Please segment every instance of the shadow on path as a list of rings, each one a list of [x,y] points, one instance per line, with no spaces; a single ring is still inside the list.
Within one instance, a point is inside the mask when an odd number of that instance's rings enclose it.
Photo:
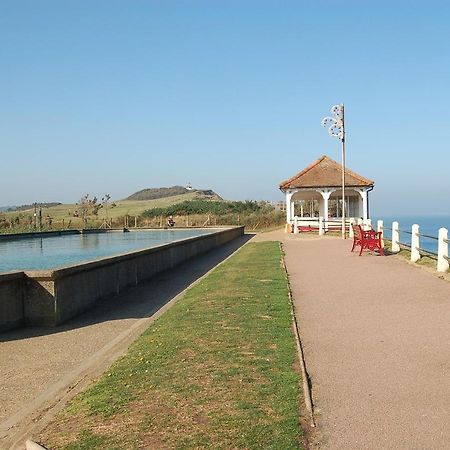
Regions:
[[[156,275],[150,280],[119,295],[102,300],[94,308],[63,324],[55,327],[29,327],[21,328],[0,334],[0,343],[60,333],[75,329],[81,328],[104,322],[126,319],[138,319],[151,316],[171,299],[181,292],[192,283],[213,268],[252,238],[253,234],[247,234],[207,253],[198,256],[171,269]]]

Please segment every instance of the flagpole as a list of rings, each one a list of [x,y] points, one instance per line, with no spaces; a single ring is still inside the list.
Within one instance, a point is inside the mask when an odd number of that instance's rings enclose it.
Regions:
[[[346,165],[345,156],[345,128],[344,107],[343,103],[341,108],[342,114],[342,141],[341,139],[342,145],[342,239],[346,239],[346,214],[345,193],[345,171]]]

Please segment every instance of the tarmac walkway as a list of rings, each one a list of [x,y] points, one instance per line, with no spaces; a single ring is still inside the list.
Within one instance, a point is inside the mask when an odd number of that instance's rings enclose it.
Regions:
[[[287,235],[282,232],[259,234],[257,240],[280,240],[283,244],[305,356],[307,370],[310,375],[317,428],[316,449],[397,449],[450,449],[450,284],[425,270],[411,265],[396,256],[381,257],[370,254],[361,257],[350,252],[351,242],[340,238]]]
[[[60,326],[52,328],[23,328],[0,334],[0,450],[23,448],[25,440],[34,430],[43,426],[69,399],[110,366],[149,325],[160,314],[188,287],[243,245],[252,236],[246,235],[205,254],[192,259],[169,271],[161,273],[148,282],[100,304],[94,309]]]

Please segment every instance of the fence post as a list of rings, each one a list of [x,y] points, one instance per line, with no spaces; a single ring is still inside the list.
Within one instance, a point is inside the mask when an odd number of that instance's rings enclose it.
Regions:
[[[413,225],[412,225],[411,246],[411,261],[414,262],[418,261],[421,257],[419,249],[420,247],[419,224],[415,224]]]
[[[294,234],[298,234],[299,231],[298,226],[298,218],[296,215],[294,218]]]
[[[357,224],[362,226],[364,225],[363,220],[362,218],[358,218],[357,220]]]
[[[324,230],[323,217],[321,216],[319,216],[319,235],[323,235],[324,234]]]
[[[399,241],[400,243],[399,223],[395,220],[392,224],[392,236],[391,251],[394,252],[399,252],[400,250]]]
[[[382,234],[381,233],[382,240],[384,237],[384,224],[383,220],[378,220],[377,223],[377,232],[381,232]]]
[[[438,254],[437,267],[437,271],[442,272],[446,272],[449,268],[449,261],[445,258],[448,258],[448,230],[445,228],[440,228],[438,234]]]
[[[372,220],[370,219],[366,219],[364,222],[364,230],[367,231],[372,229]]]
[[[384,221],[382,220],[378,220],[377,223],[377,232],[381,233],[381,245],[384,249]]]
[[[349,238],[354,238],[354,234],[352,226],[353,225],[355,224],[355,218],[350,218],[349,223],[350,221],[349,230]]]

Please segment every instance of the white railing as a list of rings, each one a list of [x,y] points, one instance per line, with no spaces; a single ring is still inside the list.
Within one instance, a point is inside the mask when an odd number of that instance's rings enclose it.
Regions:
[[[436,270],[439,272],[446,272],[450,267],[448,230],[445,228],[440,228],[437,236],[431,236],[420,232],[420,226],[417,224],[412,225],[411,231],[401,230],[399,222],[397,221],[392,222],[391,228],[384,226],[383,219],[376,222],[378,232],[382,232],[382,237],[385,238],[385,230],[391,230],[391,252],[398,253],[403,248],[411,252],[411,261],[418,262],[423,256],[428,257],[436,260]],[[336,229],[340,226],[341,222],[339,218],[328,219],[326,222],[323,217],[298,217],[296,216],[292,222],[293,233],[298,233],[302,226],[317,230],[319,235],[323,235],[328,232],[331,228]],[[359,224],[366,230],[372,229],[372,220],[368,219],[364,221],[360,218],[349,218],[346,224],[350,238],[353,238],[353,233],[352,224]],[[437,241],[437,253],[425,249],[421,247],[421,243],[422,239],[427,239]],[[400,234],[410,236],[409,242],[402,242],[400,238]]]
[[[382,231],[384,236],[384,230],[391,230],[391,250],[393,253],[397,253],[403,248],[409,250],[411,254],[410,258],[412,262],[417,262],[424,256],[431,258],[436,260],[436,270],[439,272],[446,272],[449,268],[449,262],[450,260],[448,250],[449,245],[448,232],[447,228],[440,228],[438,232],[438,236],[431,236],[426,234],[420,233],[420,226],[417,224],[413,224],[410,231],[401,230],[400,227],[399,222],[394,221],[391,228],[385,227],[383,221],[379,220],[377,223],[377,227],[378,231]],[[437,241],[437,253],[425,249],[421,247],[421,243],[422,239],[427,239]],[[400,236],[401,233],[410,236],[409,243],[401,241]]]

